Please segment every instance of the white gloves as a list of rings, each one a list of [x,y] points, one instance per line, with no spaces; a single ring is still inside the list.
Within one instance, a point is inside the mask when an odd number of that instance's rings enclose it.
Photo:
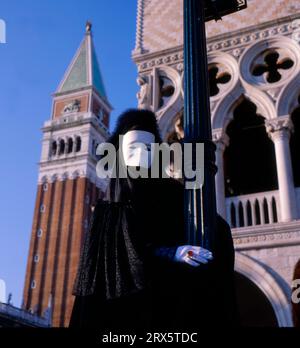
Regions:
[[[197,267],[201,265],[199,264],[206,264],[211,260],[213,259],[212,253],[208,250],[205,249],[201,247],[195,246],[185,245],[177,248],[177,250],[174,259],[178,262],[186,263],[194,267]]]

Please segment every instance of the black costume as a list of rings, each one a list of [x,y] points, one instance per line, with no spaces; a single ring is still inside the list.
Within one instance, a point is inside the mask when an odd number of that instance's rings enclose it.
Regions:
[[[185,244],[183,204],[183,185],[174,179],[133,179],[129,178],[121,179],[111,179],[105,199],[97,201],[89,231],[85,239],[76,282],[74,288],[75,302],[71,319],[70,327],[138,329],[139,328],[198,328],[203,325],[228,324],[233,321],[233,268],[234,254],[230,230],[225,221],[219,218],[218,229],[218,247],[214,255],[215,259],[210,266],[202,265],[195,269],[188,265],[173,262],[177,247]],[[134,129],[144,130],[154,134],[157,142],[161,142],[154,114],[147,111],[130,111],[121,117],[114,133],[109,141],[118,147],[118,135]],[[200,313],[204,315],[204,319],[200,319]],[[222,319],[218,318],[219,313]]]

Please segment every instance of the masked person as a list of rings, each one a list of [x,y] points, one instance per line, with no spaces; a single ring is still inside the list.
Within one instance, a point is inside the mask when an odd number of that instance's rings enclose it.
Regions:
[[[174,179],[162,177],[162,167],[159,160],[151,150],[151,145],[155,143],[160,144],[161,140],[155,116],[152,112],[143,110],[129,110],[120,116],[115,131],[108,141],[118,152],[111,173],[111,177],[105,197],[97,202],[89,230],[86,236],[73,293],[76,297],[69,327],[116,328],[124,329],[155,328],[173,328],[190,324],[187,315],[192,312],[191,301],[188,297],[194,291],[194,295],[198,297],[197,287],[191,286],[192,278],[196,284],[200,281],[191,270],[204,266],[213,259],[211,252],[200,247],[186,245],[184,231],[183,196],[183,185]],[[158,162],[159,174],[157,178],[151,178],[151,167]],[[196,313],[195,318],[199,318],[200,313]],[[122,171],[125,167],[126,177]],[[137,173],[143,174],[139,178]],[[192,292],[186,291],[190,287]]]

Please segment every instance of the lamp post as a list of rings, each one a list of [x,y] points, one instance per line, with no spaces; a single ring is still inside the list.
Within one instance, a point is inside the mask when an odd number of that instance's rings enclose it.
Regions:
[[[223,16],[247,7],[246,1],[238,0],[184,0],[184,74],[185,82],[184,91],[185,95],[184,100],[184,123],[185,137],[184,142],[193,144],[194,148],[196,143],[204,143],[204,184],[201,189],[185,190],[185,227],[188,243],[195,245],[202,246],[210,250],[214,251],[214,247],[216,224],[217,217],[215,191],[215,176],[216,172],[215,161],[215,146],[212,140],[208,71],[206,41],[205,22],[212,19],[219,20]],[[194,151],[192,161],[194,167],[196,163],[196,151]]]

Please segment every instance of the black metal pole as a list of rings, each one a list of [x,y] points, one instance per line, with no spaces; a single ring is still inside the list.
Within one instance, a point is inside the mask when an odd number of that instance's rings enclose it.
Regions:
[[[202,189],[192,190],[185,190],[185,217],[186,231],[188,242],[194,245],[199,245],[213,251],[214,247],[216,220],[215,175],[216,171],[215,162],[215,146],[212,141],[208,71],[205,26],[205,0],[184,0],[184,57],[185,85],[184,89],[185,95],[184,125],[185,133],[184,143],[204,143],[205,151],[204,161],[205,165],[204,172],[204,178],[205,182]],[[192,162],[195,164],[195,154]]]

